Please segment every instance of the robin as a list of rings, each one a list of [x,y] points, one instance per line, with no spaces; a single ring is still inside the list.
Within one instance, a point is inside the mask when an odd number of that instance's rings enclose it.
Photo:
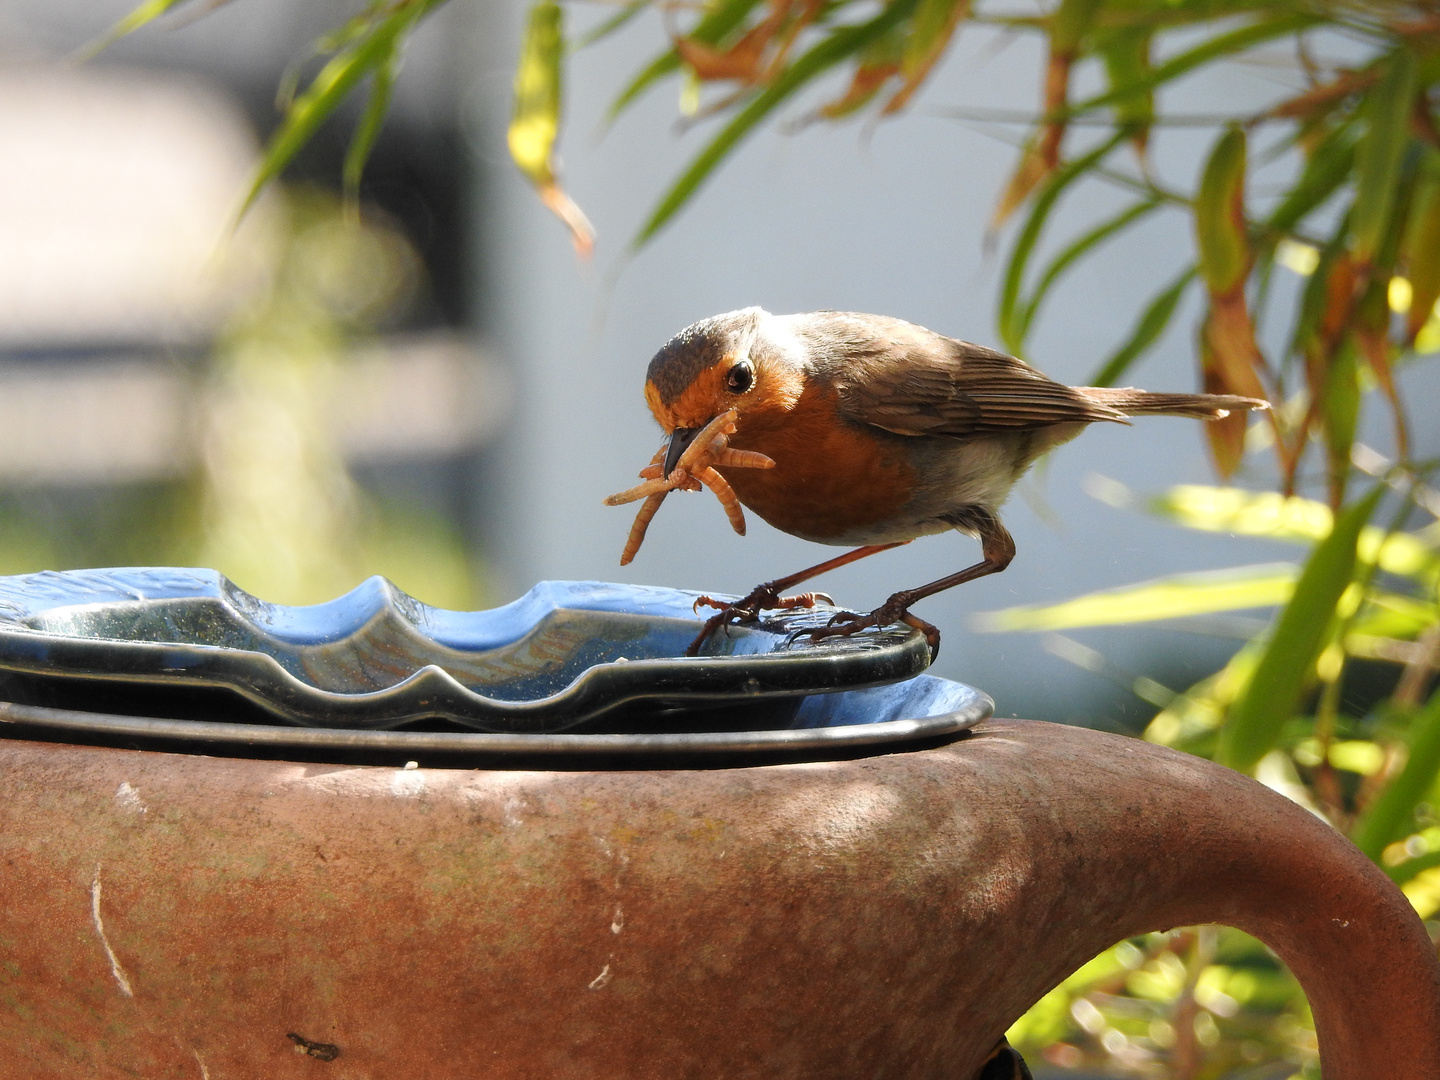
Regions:
[[[819,593],[786,598],[781,592],[834,568],[922,536],[955,530],[980,539],[982,561],[920,587],[897,592],[869,614],[840,613],[828,625],[807,631],[819,638],[902,622],[922,630],[935,653],[939,630],[909,613],[920,599],[1007,568],[1017,548],[996,513],[1020,477],[1039,456],[1073,438],[1088,424],[1149,414],[1219,419],[1233,410],[1268,408],[1263,400],[1229,395],[1155,393],[1129,388],[1068,387],[1016,358],[891,317],[831,311],[776,316],[754,306],[697,322],[672,338],[648,365],[645,400],[669,440],[644,475],[657,478],[607,502],[649,496],[622,560],[628,562],[667,488],[709,486],[722,498],[738,531],[744,531],[737,500],[781,531],[819,543],[857,546],[853,551],[760,586],[738,602],[696,601],[720,609],[692,644],[691,656],[720,624],[757,619],[761,611],[810,606]]]

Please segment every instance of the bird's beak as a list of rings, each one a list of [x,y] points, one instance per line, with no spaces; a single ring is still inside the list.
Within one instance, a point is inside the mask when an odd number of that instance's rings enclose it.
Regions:
[[[664,460],[663,469],[663,478],[668,479],[679,459],[690,445],[701,428],[686,428],[678,427],[673,430]]]

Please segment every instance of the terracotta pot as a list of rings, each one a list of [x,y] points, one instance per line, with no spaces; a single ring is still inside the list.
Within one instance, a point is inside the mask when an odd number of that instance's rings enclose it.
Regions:
[[[1440,1077],[1440,970],[1421,922],[1391,883],[1330,827],[1254,782],[1200,760],[1119,737],[1042,723],[994,721],[944,747],[854,760],[707,771],[523,772],[342,767],[13,742],[0,743],[0,987],[6,1077],[358,1078],[968,1078],[1008,1024],[1063,976],[1121,937],[1196,922],[1220,922],[1246,929],[1274,947],[1302,981],[1314,1009],[1327,1078]]]

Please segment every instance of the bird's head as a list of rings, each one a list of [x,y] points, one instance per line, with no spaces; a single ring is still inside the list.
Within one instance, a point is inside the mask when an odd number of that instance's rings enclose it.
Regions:
[[[670,439],[663,470],[666,476],[699,430],[728,409],[736,410],[737,434],[743,436],[747,417],[763,412],[787,412],[794,406],[804,388],[802,346],[775,317],[755,306],[702,320],[681,331],[658,352],[649,365],[644,396],[653,414]]]

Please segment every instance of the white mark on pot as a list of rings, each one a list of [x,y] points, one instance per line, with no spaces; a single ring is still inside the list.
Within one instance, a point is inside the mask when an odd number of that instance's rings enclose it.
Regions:
[[[137,789],[130,782],[126,781],[120,784],[115,793],[114,798],[117,805],[120,809],[133,814],[144,814],[148,809],[140,797]]]
[[[621,905],[617,905],[610,927],[612,934],[618,934],[624,929],[624,917],[623,910]]]
[[[598,976],[587,985],[590,990],[598,990],[603,988],[608,984],[611,979],[611,965],[607,962]]]
[[[1331,920],[1333,922],[1342,928],[1348,928],[1350,921],[1337,918]]]
[[[209,1080],[210,1075],[198,1049],[191,1049],[200,1069],[202,1080]]]
[[[414,798],[423,794],[426,788],[424,774],[417,770],[402,770],[393,773],[390,784],[391,793],[397,797],[406,798]]]
[[[134,998],[133,989],[106,935],[101,914],[102,883],[101,878],[101,864],[97,864],[91,888],[91,904],[92,920],[111,967],[112,974],[122,992],[128,997]]]
[[[522,799],[514,795],[510,795],[505,800],[502,806],[503,822],[510,827],[517,827],[525,823],[519,812],[524,806]]]

